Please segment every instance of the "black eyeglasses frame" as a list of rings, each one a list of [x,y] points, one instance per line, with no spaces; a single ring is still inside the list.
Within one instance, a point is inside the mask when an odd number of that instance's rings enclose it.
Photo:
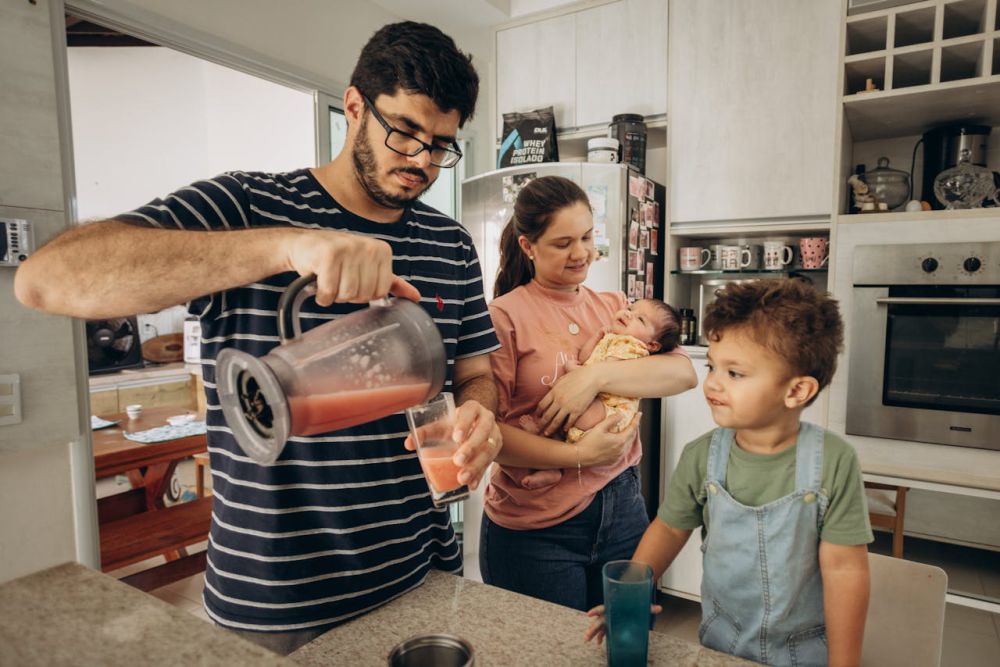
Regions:
[[[377,109],[374,104],[366,95],[362,93],[362,99],[375,118],[386,132],[385,146],[397,154],[412,158],[427,150],[431,158],[431,164],[440,168],[448,169],[453,167],[461,160],[463,154],[454,141],[451,147],[444,147],[426,143],[418,138],[389,124]],[[399,150],[389,145],[389,140],[393,133],[414,141],[421,146],[415,152],[407,153]],[[434,161],[434,151],[443,151],[446,157],[450,155],[457,156],[451,164],[441,164]]]

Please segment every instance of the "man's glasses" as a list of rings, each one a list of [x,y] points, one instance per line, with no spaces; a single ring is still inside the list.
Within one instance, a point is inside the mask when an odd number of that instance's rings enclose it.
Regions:
[[[443,168],[450,168],[459,162],[463,155],[455,143],[448,147],[426,143],[412,135],[395,128],[386,121],[378,111],[373,103],[366,95],[361,95],[366,105],[386,132],[385,146],[402,156],[413,157],[424,151],[429,151],[431,164]]]

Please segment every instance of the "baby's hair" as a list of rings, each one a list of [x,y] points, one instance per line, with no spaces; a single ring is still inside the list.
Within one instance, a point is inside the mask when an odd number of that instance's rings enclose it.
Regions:
[[[665,320],[665,324],[662,330],[657,332],[657,341],[660,345],[659,353],[670,352],[678,346],[680,341],[680,316],[676,309],[665,302],[654,298],[644,299],[649,302],[659,309],[663,315]]]
[[[738,330],[785,361],[795,375],[811,376],[816,379],[821,390],[830,383],[836,370],[837,356],[843,347],[843,325],[836,300],[827,293],[816,290],[811,284],[799,279],[773,279],[731,283],[716,291],[716,299],[708,306],[703,326],[709,341],[718,341],[727,330]]]

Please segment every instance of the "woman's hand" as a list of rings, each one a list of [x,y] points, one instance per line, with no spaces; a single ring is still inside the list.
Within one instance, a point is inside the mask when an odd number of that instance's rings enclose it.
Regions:
[[[537,421],[544,436],[549,437],[558,431],[568,431],[596,397],[599,390],[598,375],[594,370],[597,366],[582,366],[560,377],[539,403],[536,409]]]
[[[637,414],[631,425],[620,433],[614,433],[610,431],[625,417],[620,413],[613,413],[587,432],[577,445],[581,465],[585,467],[604,466],[612,465],[620,460],[635,437],[635,431],[642,413]]]

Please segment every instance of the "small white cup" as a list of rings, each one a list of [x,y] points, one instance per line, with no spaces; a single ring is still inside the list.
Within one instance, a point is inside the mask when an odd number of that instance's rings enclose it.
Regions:
[[[141,404],[134,404],[126,406],[126,413],[130,419],[137,419],[141,415],[143,407]]]

